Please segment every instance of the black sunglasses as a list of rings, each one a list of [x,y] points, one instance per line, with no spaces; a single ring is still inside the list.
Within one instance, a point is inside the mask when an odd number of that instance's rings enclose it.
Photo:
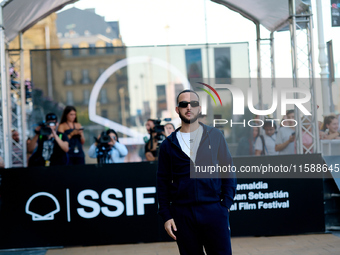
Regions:
[[[192,101],[188,102],[186,101],[182,101],[178,103],[178,107],[182,108],[186,108],[188,105],[189,103],[191,106],[192,107],[198,107],[199,105],[199,101]]]

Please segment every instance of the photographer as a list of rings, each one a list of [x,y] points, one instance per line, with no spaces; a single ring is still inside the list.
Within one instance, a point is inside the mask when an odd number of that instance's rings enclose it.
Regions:
[[[36,151],[32,155],[29,160],[28,166],[40,166],[67,165],[68,161],[67,153],[69,149],[69,141],[66,135],[62,133],[56,131],[58,126],[57,117],[54,113],[50,113],[46,115],[46,122],[38,126],[35,130],[35,135],[32,140],[28,145],[28,152],[33,152],[36,147],[37,147]]]
[[[150,135],[150,137],[148,141],[145,145],[145,156],[148,162],[149,161],[153,161],[157,160],[158,153],[158,149],[160,144],[166,137],[165,130],[163,125],[160,125],[161,121],[162,120],[155,120],[149,119],[146,124],[147,130]]]
[[[105,132],[105,131],[97,138],[95,143],[91,145],[91,146],[88,152],[89,157],[93,158],[97,158],[99,164],[100,163],[108,164],[115,163],[123,163],[126,155],[129,153],[125,145],[119,143],[118,138],[118,134],[112,129],[110,129]]]

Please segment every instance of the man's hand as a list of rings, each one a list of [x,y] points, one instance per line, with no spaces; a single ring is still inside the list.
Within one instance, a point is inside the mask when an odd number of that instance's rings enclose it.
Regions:
[[[114,140],[111,136],[111,140],[108,144],[111,146],[114,146],[116,142],[116,140]]]
[[[177,230],[175,223],[173,219],[169,219],[171,220],[166,221],[164,225],[165,229],[170,237],[174,239],[175,240],[176,240],[176,236],[173,233],[172,228],[174,231],[178,231]]]
[[[51,131],[52,136],[56,139],[57,136],[58,138],[58,136],[55,130],[53,129],[51,129],[52,133]]]
[[[35,132],[35,136],[39,136],[40,134],[41,126],[40,125],[36,127],[34,131]]]
[[[290,142],[294,142],[295,138],[295,135],[291,135],[289,138],[289,142],[292,143]]]

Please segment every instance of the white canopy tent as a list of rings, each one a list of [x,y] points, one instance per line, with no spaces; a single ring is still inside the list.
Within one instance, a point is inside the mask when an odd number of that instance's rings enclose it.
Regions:
[[[12,41],[19,33],[23,33],[34,25],[39,21],[52,13],[57,11],[61,9],[65,6],[78,0],[18,0],[8,0],[1,3],[3,10],[2,9],[3,17],[3,26],[5,30],[5,36],[6,42]]]
[[[246,18],[254,22],[263,25],[267,29],[272,32],[277,31],[289,24],[288,19],[290,15],[289,12],[289,2],[280,0],[244,0],[240,1],[234,0],[212,0],[212,1],[223,5],[239,13]],[[295,0],[296,9],[296,13],[299,14],[303,11],[309,6],[304,3],[309,1]]]
[[[10,99],[9,91],[10,87],[7,76],[7,72],[6,53],[5,46],[18,35],[20,35],[35,24],[40,20],[52,13],[77,0],[6,0],[1,3],[0,10],[0,39],[1,73],[1,82],[2,112],[0,113],[2,118],[2,128],[0,136],[0,154],[4,159],[6,168],[11,167],[11,154],[6,152],[11,151],[11,138]],[[296,49],[295,40],[296,18],[301,13],[306,13],[310,8],[308,1],[296,0],[244,0],[240,1],[236,0],[211,0],[239,13],[256,24],[258,37],[258,78],[261,79],[260,44],[260,24],[272,32],[277,31],[290,24],[292,43],[293,78],[297,80],[296,69]],[[22,130],[21,134],[25,134],[25,113],[21,115],[22,125]],[[21,86],[21,97],[25,98],[24,83],[22,79]],[[311,13],[300,16],[310,21]],[[262,95],[260,86],[259,90],[260,102]],[[22,112],[25,112],[25,104],[22,104]],[[25,144],[23,153],[25,158],[26,152]],[[313,67],[313,57],[309,66]],[[20,73],[23,78],[23,66]],[[313,69],[311,73],[311,78],[313,78]],[[272,69],[275,69],[272,62]],[[297,130],[298,135],[301,131]],[[21,45],[21,53],[22,51],[22,43]],[[274,56],[272,53],[272,61]],[[310,41],[312,43],[312,36]]]
[[[5,37],[7,42],[12,41],[20,32],[23,33],[39,21],[52,13],[57,11],[70,4],[79,0],[10,0],[6,0],[1,3],[3,10],[3,26],[5,29]],[[244,0],[240,1],[234,0],[212,0],[212,1],[226,6],[230,9],[239,13],[246,18],[262,25],[270,31],[276,31],[283,27],[288,25],[289,9],[289,5],[288,1],[278,0]],[[296,12],[298,14],[305,10],[307,5],[303,3],[308,1],[295,0]]]

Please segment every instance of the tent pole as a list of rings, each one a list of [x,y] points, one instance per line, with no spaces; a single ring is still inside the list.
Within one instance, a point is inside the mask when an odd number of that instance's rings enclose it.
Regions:
[[[9,168],[11,161],[11,155],[9,147],[9,143],[11,142],[11,138],[10,134],[11,124],[10,119],[8,114],[11,97],[8,97],[8,90],[9,90],[7,82],[7,71],[5,47],[5,37],[3,23],[3,8],[0,4],[0,54],[1,76],[1,81],[2,115],[2,136],[3,148],[2,146],[3,151],[3,155],[4,164],[5,168]]]
[[[19,33],[20,53],[20,85],[21,105],[21,132],[22,138],[21,136],[22,146],[22,151],[23,167],[27,167],[27,142],[26,132],[27,128],[26,123],[26,95],[24,71],[24,57],[23,40],[23,36],[22,32]]]

